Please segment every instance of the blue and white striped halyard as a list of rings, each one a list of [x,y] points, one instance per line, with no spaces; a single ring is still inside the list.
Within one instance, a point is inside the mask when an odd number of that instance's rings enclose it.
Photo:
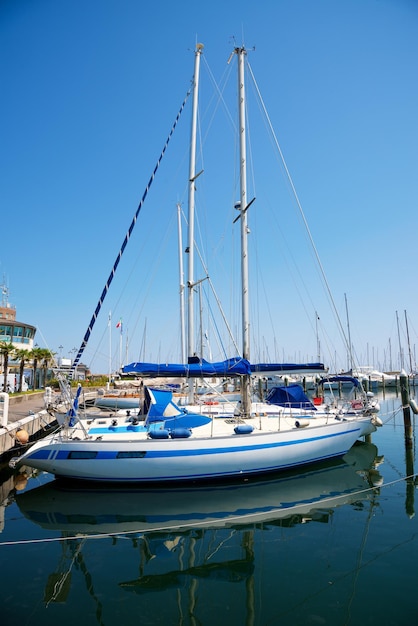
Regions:
[[[79,362],[89,339],[93,328],[111,284],[120,261],[127,244],[131,236],[139,214],[141,210],[149,190],[154,180],[157,171],[182,113],[192,89],[190,88],[187,93],[175,119],[164,146],[151,176],[149,180],[135,214],[117,256],[107,281],[99,299],[98,303],[91,319],[84,337],[76,356],[72,364],[69,374],[69,380],[73,377],[74,372]]]

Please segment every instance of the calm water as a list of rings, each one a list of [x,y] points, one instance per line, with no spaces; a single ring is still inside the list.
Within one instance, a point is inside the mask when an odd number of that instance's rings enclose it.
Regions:
[[[405,449],[403,419],[399,398],[393,393],[381,400],[381,419],[387,423],[373,435],[371,443],[357,445],[342,462],[329,463],[304,471],[236,485],[211,486],[206,488],[108,491],[86,489],[79,491],[58,484],[45,475],[29,479],[26,486],[10,493],[4,513],[4,525],[0,537],[2,584],[1,624],[8,625],[132,624],[149,625],[325,625],[418,625],[418,522],[414,513],[415,483],[404,478],[414,472],[415,446]]]

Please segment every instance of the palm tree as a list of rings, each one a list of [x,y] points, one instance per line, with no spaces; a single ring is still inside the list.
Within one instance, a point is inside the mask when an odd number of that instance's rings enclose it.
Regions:
[[[7,382],[8,370],[9,358],[11,354],[15,351],[14,345],[10,342],[1,341],[0,344],[0,353],[3,359],[3,377],[4,375],[3,384],[3,392],[7,392],[8,383]]]
[[[52,352],[48,349],[43,349],[42,352],[42,358],[43,380],[43,384],[44,388],[46,387],[46,383],[48,367],[50,363],[54,361],[55,357],[54,353]]]
[[[36,386],[36,375],[39,361],[43,358],[43,354],[44,350],[42,348],[36,347],[32,349],[30,353],[30,357],[32,360],[33,366],[32,364],[33,372],[33,390],[35,390]]]
[[[14,353],[15,358],[20,361],[19,368],[19,382],[18,391],[21,392],[22,390],[22,386],[24,378],[24,370],[25,364],[31,359],[31,354],[29,350],[25,349],[16,349]]]

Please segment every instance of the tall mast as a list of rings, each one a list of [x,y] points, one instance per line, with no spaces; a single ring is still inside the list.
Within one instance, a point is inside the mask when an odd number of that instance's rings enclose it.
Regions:
[[[185,329],[185,314],[184,291],[185,286],[184,283],[183,256],[182,230],[181,223],[181,208],[180,204],[177,204],[178,230],[178,242],[179,264],[179,286],[180,308],[181,343],[181,363],[185,363],[186,359],[186,348],[185,344],[186,340]]]
[[[196,170],[195,172],[196,160],[196,137],[197,119],[198,99],[199,81],[200,59],[203,48],[203,44],[196,44],[193,86],[193,102],[191,134],[189,170],[189,183],[188,206],[189,213],[188,218],[188,304],[188,332],[187,349],[189,358],[194,355],[195,338],[194,337],[194,235],[195,188]]]
[[[242,355],[244,359],[250,360],[250,334],[249,311],[248,244],[247,238],[248,234],[247,215],[248,204],[247,197],[246,162],[246,130],[245,107],[245,76],[244,67],[246,50],[243,46],[234,50],[238,57],[238,98],[239,120],[240,156],[240,206],[239,206],[241,222],[241,269],[242,291]],[[250,376],[244,376],[242,383],[242,413],[244,417],[249,416],[251,400],[250,393]]]

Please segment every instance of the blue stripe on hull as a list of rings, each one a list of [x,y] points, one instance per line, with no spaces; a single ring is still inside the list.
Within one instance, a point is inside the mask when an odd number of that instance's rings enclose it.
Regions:
[[[145,442],[146,446],[141,445],[142,441],[137,443],[137,450],[145,453],[144,458],[150,459],[157,458],[189,457],[196,456],[212,455],[247,452],[259,450],[265,450],[296,445],[338,437],[345,436],[346,433],[339,433],[329,435],[285,442],[277,442],[271,443],[209,448],[204,449],[200,448],[192,449],[170,449],[171,446],[175,445],[173,441],[169,440],[164,442],[168,449],[160,450],[153,450],[147,449],[149,442]],[[97,450],[97,455],[94,460],[101,460],[116,459],[121,450],[116,448],[115,450]],[[75,446],[70,446],[66,449],[57,451],[56,459],[61,460],[67,459],[69,452],[73,453],[85,450],[86,444],[82,442],[79,449]],[[53,449],[53,447],[35,451],[28,459],[47,459]],[[68,459],[72,461],[81,459]],[[361,429],[357,429],[358,434]]]
[[[215,479],[271,472],[309,464],[344,455],[360,434],[360,426],[352,426],[347,430],[310,437],[299,431],[288,441],[271,441],[271,433],[265,433],[228,437],[224,439],[188,440],[168,440],[120,441],[71,441],[66,444],[61,440],[34,451],[26,456],[29,465],[62,477],[103,482],[150,483]]]

